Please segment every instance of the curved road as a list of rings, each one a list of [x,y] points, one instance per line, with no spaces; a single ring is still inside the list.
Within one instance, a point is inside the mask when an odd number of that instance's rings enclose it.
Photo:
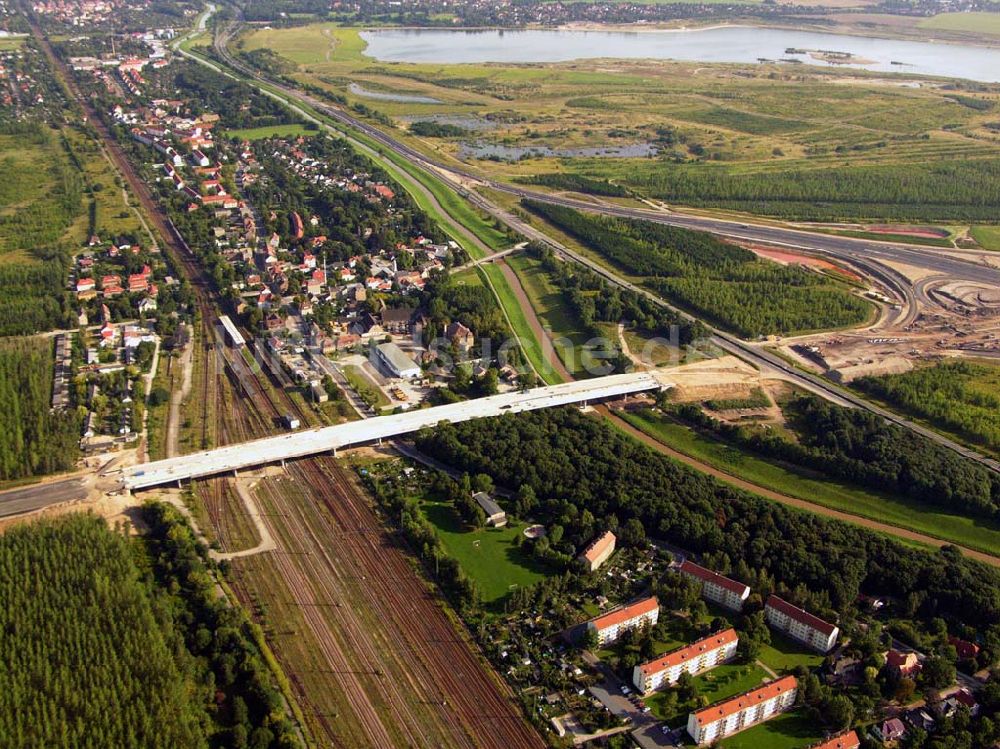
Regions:
[[[686,318],[692,318],[645,289],[632,284],[603,265],[555,241],[478,193],[464,188],[459,179],[467,179],[510,194],[586,211],[627,218],[638,218],[712,233],[732,238],[789,247],[827,255],[859,265],[892,261],[924,267],[950,277],[1000,285],[1000,270],[924,247],[888,242],[875,242],[781,227],[743,224],[721,219],[663,213],[655,210],[599,205],[504,184],[438,162],[376,128],[295,88],[270,80],[233,58],[226,47],[240,27],[236,22],[217,32],[214,42],[215,51],[227,66],[252,82],[258,89],[272,96],[276,90],[292,104],[299,102],[379,143],[446,184],[474,205],[528,238],[545,243],[566,257],[588,267],[617,285],[643,295],[659,305],[673,309]],[[871,403],[817,375],[801,370],[760,346],[753,345],[721,330],[705,326],[712,331],[711,343],[763,369],[775,372],[809,390],[820,393],[837,404],[863,408],[1000,473],[1000,463],[936,432]],[[217,66],[196,55],[188,56],[219,71]]]

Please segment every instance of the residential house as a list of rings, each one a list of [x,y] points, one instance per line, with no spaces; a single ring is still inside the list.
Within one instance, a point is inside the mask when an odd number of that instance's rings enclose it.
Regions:
[[[681,574],[701,584],[702,588],[701,596],[732,611],[741,611],[750,591],[749,586],[726,577],[694,563],[686,559],[681,565],[679,570]]]
[[[616,541],[616,536],[610,531],[605,531],[590,542],[580,555],[579,557],[586,567],[591,571],[597,570],[611,555],[615,549]]]
[[[455,321],[449,324],[445,331],[445,336],[449,341],[455,345],[458,350],[464,353],[469,351],[474,346],[475,338],[471,330],[460,322]]]
[[[884,743],[890,743],[898,741],[904,737],[906,733],[906,728],[904,723],[898,718],[891,718],[875,724],[872,729],[875,738]]]

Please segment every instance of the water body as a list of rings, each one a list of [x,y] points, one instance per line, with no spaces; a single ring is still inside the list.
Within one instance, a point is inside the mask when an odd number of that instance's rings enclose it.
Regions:
[[[537,63],[599,58],[655,59],[715,63],[754,63],[763,60],[795,60],[811,65],[969,79],[984,82],[1000,82],[1000,49],[956,44],[894,40],[790,30],[732,26],[692,30],[671,30],[635,32],[558,30],[481,30],[387,29],[361,32],[368,45],[365,54],[380,61],[447,64],[460,63]],[[862,62],[841,65],[815,58],[805,50],[820,50],[851,53]],[[790,49],[798,50],[794,55],[785,51]]]
[[[438,104],[443,103],[439,100],[431,97],[413,94],[396,94],[392,93],[371,91],[364,88],[358,84],[351,82],[348,87],[351,94],[375,100],[401,103],[424,104]]]
[[[655,156],[658,152],[657,146],[649,143],[640,143],[617,146],[565,148],[554,148],[546,146],[513,146],[484,143],[465,143],[459,150],[459,158],[489,159],[515,162],[527,158],[547,156],[565,158],[639,158]]]

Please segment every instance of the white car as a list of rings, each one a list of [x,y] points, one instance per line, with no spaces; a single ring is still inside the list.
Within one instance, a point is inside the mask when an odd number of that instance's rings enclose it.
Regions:
[[[626,685],[623,684],[621,687],[621,693],[624,695],[628,695],[631,693],[631,689]]]

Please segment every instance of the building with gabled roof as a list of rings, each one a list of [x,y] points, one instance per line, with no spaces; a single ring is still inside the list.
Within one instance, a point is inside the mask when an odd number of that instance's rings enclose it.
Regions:
[[[734,580],[687,560],[681,564],[679,572],[702,585],[702,597],[733,611],[741,611],[750,591],[749,586]]]
[[[610,531],[606,531],[598,536],[587,545],[579,557],[590,571],[594,571],[600,567],[611,555],[615,549],[616,541],[616,536]]]
[[[646,663],[636,665],[633,670],[632,682],[639,691],[645,693],[676,683],[683,673],[694,675],[707,671],[731,659],[736,653],[739,638],[735,629],[731,628],[708,636],[677,650],[672,651]]]
[[[772,594],[765,603],[765,615],[769,624],[781,632],[821,653],[828,653],[836,644],[839,634],[839,628],[792,604]]]
[[[798,689],[798,684],[795,676],[786,676],[743,694],[689,714],[687,731],[699,746],[708,744],[763,722],[787,710],[794,704]]]
[[[616,608],[587,622],[587,630],[596,633],[599,645],[603,645],[615,641],[626,631],[640,628],[647,625],[652,627],[658,622],[659,607],[658,600],[654,595],[621,607]]]
[[[860,739],[854,730],[835,736],[813,745],[808,749],[858,749],[860,746]]]

